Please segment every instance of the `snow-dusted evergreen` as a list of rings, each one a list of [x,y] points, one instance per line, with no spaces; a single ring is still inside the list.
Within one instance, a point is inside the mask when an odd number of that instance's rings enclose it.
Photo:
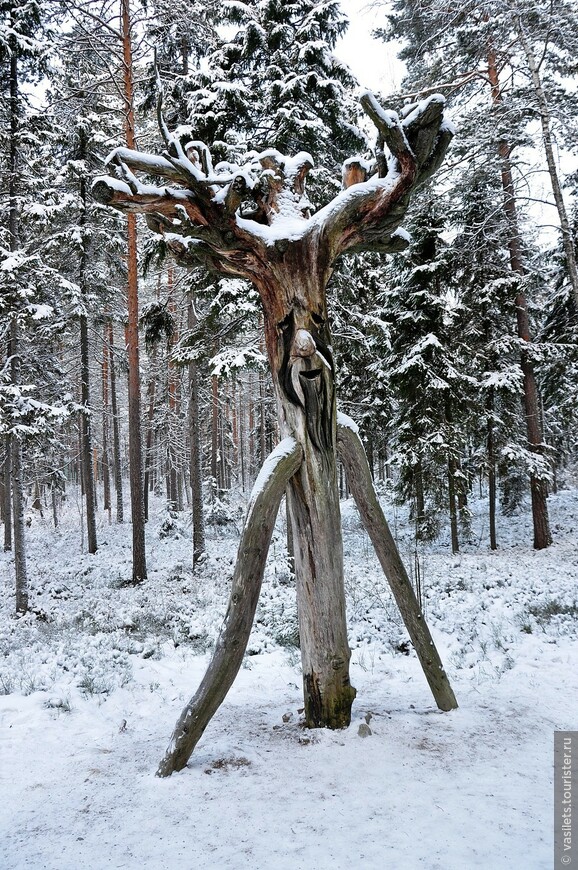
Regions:
[[[576,558],[578,375],[576,110],[577,26],[575,4],[524,0],[415,0],[385,4],[384,56],[399,49],[408,69],[399,95],[360,93],[339,56],[350,5],[334,1],[104,0],[61,4],[0,2],[0,519],[5,549],[0,555],[0,721],[3,727],[0,798],[0,865],[12,868],[197,867],[220,870],[256,867],[510,869],[542,870],[551,859],[552,730],[575,728],[578,563]]]

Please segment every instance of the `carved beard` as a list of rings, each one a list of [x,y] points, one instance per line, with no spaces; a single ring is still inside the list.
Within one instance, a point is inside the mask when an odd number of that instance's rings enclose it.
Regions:
[[[303,409],[309,438],[316,449],[322,452],[333,449],[333,404],[335,399],[333,358],[328,346],[327,333],[323,322],[313,324],[308,331],[315,343],[316,351],[309,356],[293,355],[296,330],[294,311],[281,323],[283,346],[283,358],[280,374],[280,381],[285,393],[293,404]]]

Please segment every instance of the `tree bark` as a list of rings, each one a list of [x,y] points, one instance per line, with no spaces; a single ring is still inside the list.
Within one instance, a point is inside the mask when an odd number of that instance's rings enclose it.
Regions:
[[[491,550],[497,550],[496,519],[496,497],[497,493],[496,480],[496,467],[495,444],[493,411],[494,413],[494,393],[491,387],[487,395],[486,408],[488,413],[487,420],[487,430],[486,445],[488,468],[489,523],[490,539],[490,546]]]
[[[81,416],[81,439],[84,491],[86,502],[87,541],[89,554],[94,554],[97,550],[95,499],[95,485],[92,461],[92,443],[90,397],[90,377],[89,354],[88,319],[86,312],[83,310],[80,316],[80,348],[81,402],[83,409]],[[88,290],[87,286],[86,215],[87,209],[86,180],[83,175],[80,180],[80,211],[79,222],[81,237],[81,249],[79,267],[79,285],[83,305],[87,304]],[[80,140],[79,159],[84,161],[86,154],[84,134],[80,129]]]
[[[111,477],[109,441],[109,349],[107,343],[106,328],[105,326],[103,341],[102,382],[102,400],[103,404],[102,415],[102,465],[103,487],[103,508],[108,514],[109,525],[111,521]]]
[[[132,584],[138,584],[147,578],[143,481],[140,380],[139,336],[138,331],[138,280],[136,215],[130,213],[127,217],[127,239],[128,243],[127,258],[128,275],[127,288],[128,321],[127,326],[128,360],[129,444],[129,465],[131,500],[132,538]],[[121,24],[122,30],[125,114],[125,132],[127,148],[135,149],[135,127],[133,93],[133,76],[129,0],[121,0]]]
[[[9,552],[12,548],[12,493],[11,489],[12,469],[11,459],[12,441],[12,436],[8,433],[5,437],[5,452],[3,469],[4,477],[4,550]]]
[[[418,604],[415,594],[376,494],[366,456],[354,422],[345,415],[339,414],[338,445],[341,458],[345,465],[353,496],[389,584],[438,707],[445,711],[457,708],[458,704],[423,615]]]
[[[7,457],[11,475],[11,482],[15,576],[16,612],[24,614],[28,609],[28,584],[26,562],[26,548],[23,511],[24,507],[22,458],[22,446],[20,438],[16,435],[10,435],[7,447]],[[15,28],[8,38],[10,57],[9,86],[10,139],[9,144],[9,243],[10,251],[17,251],[19,244],[18,161],[18,105],[19,91],[18,68],[18,46]],[[17,389],[20,379],[21,362],[19,352],[18,320],[13,316],[10,323],[9,355],[10,359],[10,377],[12,385]],[[10,10],[10,21],[14,28],[14,11]],[[8,542],[5,525],[5,544]],[[10,480],[6,489],[10,492]]]
[[[110,365],[110,374],[111,404],[113,428],[113,459],[114,475],[116,498],[116,522],[120,524],[124,521],[123,491],[121,458],[120,443],[120,430],[116,383],[116,374],[114,354],[114,332],[112,320],[109,320],[107,327],[108,331],[108,338]]]
[[[22,456],[22,445],[18,436],[12,436],[11,443],[13,528],[15,575],[16,612],[23,614],[28,611],[28,583],[26,559],[26,546],[24,526],[24,502]],[[11,381],[16,386],[20,380],[20,363],[18,343],[18,330],[16,321],[13,317],[11,324]]]
[[[155,406],[156,379],[154,370],[151,372],[147,389],[148,399],[148,404],[145,451],[145,465],[143,490],[145,521],[149,521],[149,495],[151,488],[150,484],[153,459],[154,420]],[[153,365],[156,355],[154,350],[150,357],[151,369],[155,368]]]
[[[199,393],[197,364],[192,360],[188,366],[189,392],[189,401],[188,414],[190,449],[190,473],[193,528],[193,567],[198,561],[206,550],[203,505],[201,452]],[[194,299],[190,299],[188,310],[188,329],[193,329],[196,324],[196,315],[194,305]]]
[[[328,272],[313,238],[305,246],[295,245],[278,262],[274,262],[259,289],[264,303],[265,338],[277,403],[279,428],[282,437],[295,436],[303,449],[303,462],[287,488],[288,508],[293,538],[306,722],[309,727],[341,728],[349,725],[355,690],[350,684],[349,671],[350,652],[346,629],[342,539],[336,461],[336,418],[334,372],[325,296]]]
[[[423,471],[421,458],[419,459],[413,467],[413,477],[415,497],[416,523],[416,536],[419,541],[423,538],[424,526],[426,518],[425,507],[425,502],[423,484]]]
[[[218,496],[219,458],[219,414],[218,391],[218,380],[215,374],[211,375],[211,473],[213,494]]]
[[[543,455],[543,441],[539,418],[538,388],[536,382],[533,364],[525,345],[529,345],[531,338],[527,304],[524,292],[521,285],[516,296],[517,335],[522,340],[521,357],[521,367],[523,375],[523,402],[528,442],[530,451],[539,457]],[[509,230],[508,245],[511,269],[516,274],[520,276],[520,286],[526,274],[521,237],[519,231],[515,195],[510,156],[510,146],[503,137],[498,144],[498,153],[501,163],[501,177],[504,196],[503,208]],[[534,538],[534,549],[542,549],[548,547],[552,542],[549,525],[547,501],[547,481],[533,470],[530,475],[530,481]],[[495,109],[500,110],[504,101],[500,87],[495,53],[491,49],[488,54],[488,73],[492,90],[492,98]]]
[[[448,474],[448,493],[451,539],[452,553],[456,555],[459,551],[458,523],[457,508],[457,503],[455,479],[456,469],[456,461],[452,456],[448,456],[447,466]]]
[[[270,542],[280,502],[288,482],[298,469],[302,459],[302,449],[295,439],[289,438],[283,441],[268,458],[253,488],[238,552],[227,613],[208,669],[196,693],[184,709],[178,721],[167,751],[157,770],[157,776],[164,777],[184,768],[210,720],[223,701],[240,668],[250,633],[258,600]]]

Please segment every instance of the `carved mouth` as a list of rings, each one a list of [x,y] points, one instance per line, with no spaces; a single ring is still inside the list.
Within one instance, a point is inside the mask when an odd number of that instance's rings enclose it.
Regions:
[[[307,370],[299,372],[299,376],[306,379],[313,380],[321,375],[322,371],[321,369],[310,369],[312,370]]]

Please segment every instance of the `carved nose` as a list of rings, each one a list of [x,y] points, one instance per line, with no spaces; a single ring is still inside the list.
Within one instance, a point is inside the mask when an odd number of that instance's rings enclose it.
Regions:
[[[308,358],[314,355],[316,351],[316,347],[315,342],[311,334],[306,329],[298,329],[295,334],[293,342],[292,355],[305,358]]]

